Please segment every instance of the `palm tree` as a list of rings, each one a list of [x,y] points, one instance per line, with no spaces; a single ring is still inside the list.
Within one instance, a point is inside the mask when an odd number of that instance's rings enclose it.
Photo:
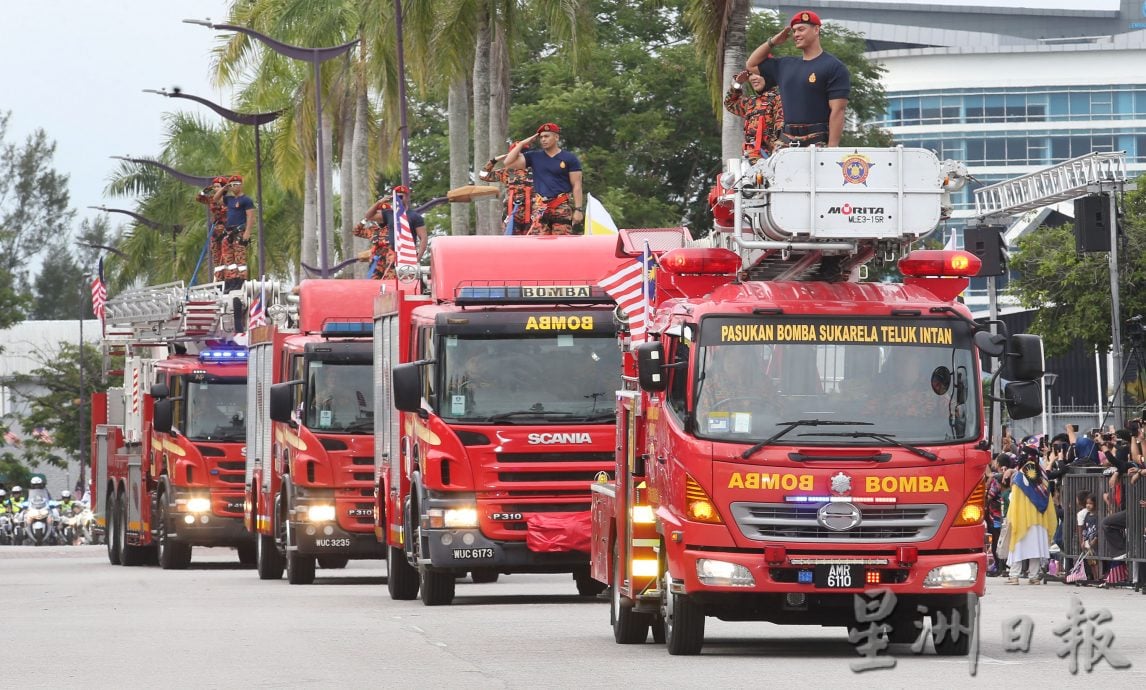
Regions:
[[[741,155],[743,138],[740,122],[735,118],[723,116],[722,101],[723,95],[731,85],[734,75],[743,68],[749,11],[748,0],[687,0],[684,9],[684,18],[693,34],[697,48],[705,62],[715,111],[722,122],[722,159],[736,158]]]

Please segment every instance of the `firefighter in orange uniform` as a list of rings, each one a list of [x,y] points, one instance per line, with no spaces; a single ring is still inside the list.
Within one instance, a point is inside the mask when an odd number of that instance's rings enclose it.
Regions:
[[[371,243],[371,248],[359,254],[359,261],[371,261],[369,279],[391,279],[395,277],[396,255],[389,241],[383,217],[383,210],[392,210],[391,196],[384,196],[377,201],[366,213],[363,219],[358,222],[353,230],[354,236],[366,239]]]
[[[210,234],[210,259],[213,267],[214,281],[223,279],[226,268],[223,259],[223,245],[225,236],[226,216],[226,204],[217,193],[225,188],[229,179],[225,176],[217,176],[212,180],[212,184],[204,188],[202,193],[196,196],[196,201],[207,205],[211,215],[210,227],[207,229]]]
[[[505,234],[522,235],[527,234],[531,223],[533,196],[532,172],[528,169],[512,168],[495,168],[496,164],[508,155],[504,154],[488,161],[479,174],[479,178],[485,182],[497,181],[506,187],[505,206],[503,214],[503,224],[511,222],[509,219],[512,215],[512,231]]]
[[[782,133],[784,114],[778,89],[773,85],[768,84],[762,75],[742,71],[737,75],[724,100],[724,108],[731,114],[744,119],[744,154],[752,164],[763,157],[771,154]],[[742,85],[746,80],[754,93],[745,95]]]

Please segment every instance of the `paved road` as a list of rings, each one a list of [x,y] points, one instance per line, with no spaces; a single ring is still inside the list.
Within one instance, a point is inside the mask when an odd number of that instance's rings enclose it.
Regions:
[[[6,678],[20,678],[19,687],[66,687],[72,680],[86,687],[137,687],[158,682],[167,687],[394,687],[399,683],[429,687],[574,687],[587,685],[653,687],[832,686],[930,687],[1058,685],[1101,688],[1146,687],[1146,597],[1126,590],[1077,589],[1063,585],[1006,587],[992,579],[983,607],[982,646],[978,679],[968,677],[968,660],[911,655],[909,648],[896,646],[897,668],[855,676],[848,666],[859,659],[844,630],[709,620],[706,649],[700,658],[669,657],[660,645],[618,646],[612,641],[606,602],[579,600],[568,576],[506,576],[497,584],[460,583],[454,607],[428,609],[419,602],[390,602],[385,589],[385,566],[378,562],[356,562],[306,587],[259,581],[254,571],[238,567],[232,551],[196,549],[193,568],[179,572],[109,566],[101,547],[0,547],[0,619],[6,632],[0,647],[0,665]],[[1129,671],[1114,671],[1103,662],[1090,678],[1070,678],[1051,629],[1063,621],[1073,592],[1091,609],[1106,608],[1113,613],[1114,648],[1134,663]],[[1001,622],[1020,613],[1030,615],[1036,625],[1030,654],[1006,654],[1002,644]]]

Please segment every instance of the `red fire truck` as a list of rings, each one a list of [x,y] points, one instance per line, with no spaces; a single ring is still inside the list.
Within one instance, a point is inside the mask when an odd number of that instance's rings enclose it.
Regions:
[[[126,291],[107,302],[103,342],[104,376],[121,377],[123,383],[93,397],[92,505],[97,527],[104,529],[110,563],[132,566],[155,561],[164,569],[186,568],[191,561],[193,546],[235,546],[242,563],[254,563],[254,542],[242,527],[246,396],[246,349],[230,340],[234,330],[233,295],[224,294],[221,282],[187,289],[181,282]]]
[[[620,360],[611,298],[594,284],[618,264],[612,237],[444,237],[432,243],[429,294],[383,292],[375,309],[375,360],[381,366],[374,390],[379,409],[377,420],[377,534],[388,547],[389,593],[394,600],[421,597],[425,605],[451,604],[457,577],[469,572],[476,582],[495,582],[501,573],[571,572],[581,595],[595,595],[604,588],[589,576],[589,483],[612,472],[614,451],[613,400]]]
[[[373,536],[374,461],[371,320],[373,300],[381,284],[368,280],[304,280],[292,294],[279,289],[266,296],[269,325],[252,329],[250,341],[248,442],[246,460],[246,527],[256,535],[258,577],[262,579],[279,579],[285,567],[290,584],[312,584],[318,566],[330,569],[345,567],[350,558],[379,558],[385,553]]]
[[[903,149],[784,149],[752,168],[729,169],[715,193],[717,227],[705,240],[693,242],[684,231],[621,231],[620,250],[636,258],[647,246],[659,256],[648,339],[625,352],[626,379],[618,397],[616,481],[593,485],[593,576],[612,587],[611,621],[618,644],[643,643],[650,632],[674,654],[696,654],[702,649],[706,617],[829,626],[857,625],[855,598],[866,589],[883,588],[898,599],[887,619],[891,642],[913,642],[926,616],[973,628],[985,583],[983,473],[990,456],[984,430],[980,354],[1005,355],[1007,384],[1003,398],[1016,420],[1041,414],[1042,346],[1038,337],[994,335],[975,323],[957,297],[979,269],[980,259],[964,251],[904,250],[937,226],[953,179],[930,151]],[[874,256],[899,257],[903,284],[861,282],[863,264]],[[934,640],[940,654],[966,654],[970,633]]]

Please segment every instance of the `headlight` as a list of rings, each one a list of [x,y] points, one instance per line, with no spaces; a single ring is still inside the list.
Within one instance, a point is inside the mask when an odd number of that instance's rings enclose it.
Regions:
[[[651,505],[635,505],[631,507],[632,521],[638,524],[653,524],[655,521],[655,514]]]
[[[720,586],[750,587],[755,585],[754,577],[748,569],[741,565],[713,559],[698,559],[697,564],[697,577],[700,582],[707,585]]]
[[[934,568],[930,571],[924,581],[924,586],[930,588],[959,588],[973,586],[977,580],[978,565],[974,563],[959,563]]]
[[[444,509],[434,508],[426,510],[430,528],[449,528],[453,529],[477,527],[478,523],[477,509],[468,507]]]
[[[312,522],[325,522],[334,521],[336,517],[336,511],[334,505],[313,505],[308,507],[307,514],[308,520]]]
[[[208,498],[199,497],[187,499],[186,508],[188,512],[197,513],[209,512],[211,509],[211,500]]]

